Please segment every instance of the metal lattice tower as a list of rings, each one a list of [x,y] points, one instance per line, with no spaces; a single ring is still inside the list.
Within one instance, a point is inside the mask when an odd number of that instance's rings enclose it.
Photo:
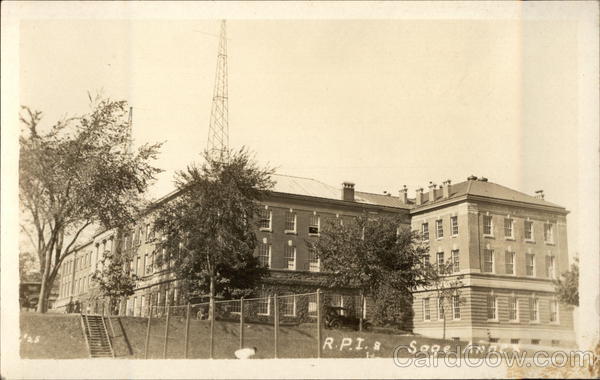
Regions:
[[[224,19],[221,23],[220,34],[220,39],[217,58],[217,62],[215,79],[209,129],[207,147],[208,152],[211,157],[220,159],[224,159],[228,153],[229,143],[228,128],[228,85],[227,54],[226,23]]]

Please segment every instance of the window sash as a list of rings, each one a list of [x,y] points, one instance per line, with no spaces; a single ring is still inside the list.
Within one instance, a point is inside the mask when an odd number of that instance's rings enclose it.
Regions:
[[[458,220],[456,216],[452,216],[454,217],[451,217],[451,223],[452,235],[454,236],[458,235],[459,231],[458,222]]]
[[[286,215],[286,219],[285,230],[295,232],[296,230],[296,214],[292,212],[288,212]]]
[[[545,225],[544,223],[544,240],[547,242],[553,242],[553,224],[546,223]]]
[[[318,215],[312,215],[310,218],[308,229],[308,233],[311,234],[319,234],[320,228],[320,216]]]
[[[461,315],[460,317],[461,310],[460,312],[460,297],[458,296],[453,296],[452,301],[454,302],[452,303],[453,309],[453,318],[456,319],[460,319]]]
[[[517,320],[518,301],[516,297],[509,297],[509,320],[513,321]]]
[[[493,273],[494,265],[494,254],[493,250],[489,250],[488,249],[484,250],[484,272]]]
[[[538,311],[539,303],[537,298],[530,298],[530,320],[536,322],[539,320],[539,313]]]
[[[423,317],[425,321],[429,321],[431,318],[430,309],[429,298],[424,298],[423,301]]]
[[[487,215],[484,215],[483,229],[483,233],[486,235],[492,235],[492,217]]]
[[[429,234],[428,223],[423,223],[422,226],[422,237],[423,241],[428,241],[429,239]]]
[[[287,268],[292,270],[295,269],[296,265],[296,247],[294,246],[290,246],[286,244],[284,247],[284,252],[287,263]]]
[[[487,315],[488,319],[495,320],[497,316],[497,301],[496,296],[489,295],[487,301]]]
[[[535,274],[535,255],[533,254],[527,254],[526,257],[526,274],[529,276],[534,276]]]
[[[515,253],[511,251],[506,251],[505,254],[505,269],[507,274],[514,274],[514,263]]]
[[[456,273],[460,271],[460,259],[459,250],[454,250],[451,252],[452,256],[452,270],[455,274]]]
[[[259,246],[259,263],[263,266],[269,268],[271,263],[270,264],[271,250],[271,245],[267,243],[261,243]]]
[[[505,219],[504,222],[504,231],[505,237],[513,238],[513,220],[511,219]]]
[[[550,303],[550,322],[557,322],[558,320],[558,302],[554,300],[551,300]]]
[[[444,234],[443,233],[443,222],[440,218],[440,220],[436,220],[436,237],[439,238],[443,238]]]
[[[524,224],[524,231],[525,239],[529,240],[533,240],[533,222],[529,221],[525,221]]]
[[[320,260],[317,255],[316,251],[314,249],[310,249],[309,252],[309,271],[315,272],[319,272],[320,270]]]
[[[262,229],[271,229],[272,212],[268,209],[261,209],[259,213],[259,227]]]

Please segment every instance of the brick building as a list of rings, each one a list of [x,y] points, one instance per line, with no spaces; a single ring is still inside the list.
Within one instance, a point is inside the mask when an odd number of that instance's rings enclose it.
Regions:
[[[469,177],[467,181],[455,184],[448,181],[439,187],[431,184],[428,193],[418,188],[415,199],[409,198],[405,187],[396,196],[355,191],[353,183],[344,183],[341,190],[312,179],[279,175],[273,175],[276,185],[260,212],[256,254],[262,263],[269,266],[271,274],[262,284],[262,294],[293,294],[311,292],[322,286],[323,275],[319,261],[306,246],[306,241],[318,238],[321,226],[327,218],[349,218],[365,213],[399,215],[404,224],[422,232],[424,241],[430,248],[429,260],[434,263],[453,262],[451,277],[462,275],[462,285],[457,299],[447,300],[446,325],[447,337],[465,340],[507,343],[559,345],[573,343],[572,313],[568,307],[558,304],[553,293],[552,279],[568,269],[566,229],[566,210],[543,199],[543,194],[532,196],[492,183],[483,178]],[[153,305],[178,304],[183,302],[177,282],[168,267],[156,268],[152,254],[156,241],[152,229],[152,211],[133,230],[121,237],[113,230],[99,233],[64,263],[61,272],[59,297],[54,307],[62,308],[72,299],[89,300],[95,292],[91,275],[100,264],[101,252],[110,251],[119,243],[132,252],[131,271],[140,277],[135,294],[119,306],[119,314],[143,316],[150,298]],[[439,317],[438,300],[432,292],[421,290],[414,293],[414,331],[427,336],[441,337],[443,321]],[[369,305],[359,305],[356,292],[351,289],[336,289],[330,291],[326,302],[350,308],[357,312],[368,313]],[[296,305],[295,296],[289,308],[293,313],[284,317],[293,319],[314,315],[314,304]],[[178,194],[172,193],[155,203],[166,202]],[[261,313],[269,316],[271,309],[266,302]],[[96,301],[91,300],[92,310],[98,309]]]

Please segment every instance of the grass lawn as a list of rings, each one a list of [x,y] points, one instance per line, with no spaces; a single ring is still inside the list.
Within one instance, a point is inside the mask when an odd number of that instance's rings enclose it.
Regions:
[[[78,314],[40,314],[23,312],[21,316],[21,357],[26,358],[43,358],[64,359],[89,357]],[[439,345],[441,349],[449,345],[451,350],[455,350],[457,345],[466,346],[465,342],[452,342],[405,334],[401,335],[386,333],[322,329],[322,358],[341,358],[392,357],[395,348],[399,345],[409,345],[416,340],[417,347]],[[111,336],[116,357],[126,359],[143,359],[148,318],[132,317],[113,317],[107,327]],[[280,326],[278,337],[278,358],[317,358],[317,333],[315,323],[296,326]],[[245,324],[244,335],[244,347],[257,347],[256,358],[274,358],[274,329],[270,324]],[[214,359],[234,359],[234,353],[239,347],[239,323],[218,321],[215,324],[214,347]],[[210,321],[191,319],[190,324],[188,359],[209,359],[209,343]],[[176,359],[184,359],[185,317],[170,317],[167,345],[167,358]],[[153,318],[150,331],[148,358],[163,358],[165,339],[165,318]],[[409,355],[406,351],[403,356]]]

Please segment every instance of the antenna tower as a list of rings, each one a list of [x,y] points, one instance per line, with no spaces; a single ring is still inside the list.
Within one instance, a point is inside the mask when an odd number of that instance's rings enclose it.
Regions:
[[[229,146],[228,125],[228,87],[227,54],[226,25],[225,19],[221,23],[219,44],[215,79],[211,112],[207,148],[208,152],[211,157],[222,160],[226,158]]]

